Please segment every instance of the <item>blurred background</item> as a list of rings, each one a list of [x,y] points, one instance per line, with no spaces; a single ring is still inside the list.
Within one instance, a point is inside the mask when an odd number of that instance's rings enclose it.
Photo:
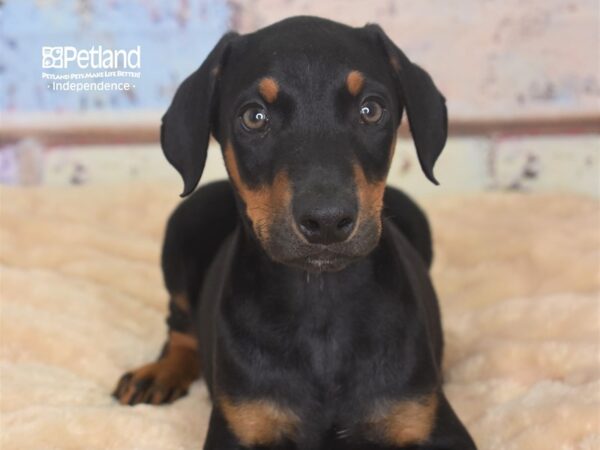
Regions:
[[[72,185],[167,180],[179,183],[176,173],[164,160],[158,142],[159,121],[180,81],[197,67],[221,35],[230,28],[247,33],[293,14],[319,15],[359,27],[368,22],[378,22],[411,59],[427,69],[448,99],[451,137],[436,170],[441,187],[430,185],[421,174],[408,133],[400,139],[389,181],[416,195],[486,191],[493,190],[570,192],[599,196],[600,111],[599,2],[595,0],[460,0],[378,1],[340,0],[317,2],[306,0],[105,0],[10,0],[0,4],[0,183],[20,185]],[[70,72],[62,69],[41,69],[41,47],[70,44],[82,48],[101,45],[107,48],[141,48],[141,77],[131,91],[67,92],[51,90],[41,74]],[[219,152],[212,149],[203,182],[224,176]]]

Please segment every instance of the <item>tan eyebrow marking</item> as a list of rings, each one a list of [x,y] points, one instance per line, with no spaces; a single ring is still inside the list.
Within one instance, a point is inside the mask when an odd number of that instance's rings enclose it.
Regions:
[[[356,96],[361,90],[364,84],[364,77],[362,73],[356,70],[352,70],[346,77],[346,86],[349,92],[352,96]]]
[[[265,77],[260,80],[259,85],[259,91],[265,101],[269,103],[273,103],[276,99],[278,95],[279,91],[279,86],[276,80],[271,77]]]

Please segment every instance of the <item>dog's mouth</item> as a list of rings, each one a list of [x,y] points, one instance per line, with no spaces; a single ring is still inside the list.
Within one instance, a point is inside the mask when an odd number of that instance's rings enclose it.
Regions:
[[[330,245],[311,245],[291,254],[287,254],[285,258],[279,258],[279,262],[305,271],[314,273],[323,272],[336,272],[344,269],[351,264],[365,257],[373,248],[376,241],[361,240],[357,242],[347,242]]]
[[[341,254],[337,254],[327,251],[317,254],[295,259],[287,262],[287,264],[309,272],[333,272],[342,270],[359,257],[355,256]]]
[[[346,241],[330,244],[311,244],[300,239],[298,235],[284,221],[270,228],[270,239],[262,243],[264,250],[273,261],[308,272],[334,272],[343,270],[349,265],[367,256],[377,245],[380,235],[380,225],[375,221],[365,221],[352,238]]]

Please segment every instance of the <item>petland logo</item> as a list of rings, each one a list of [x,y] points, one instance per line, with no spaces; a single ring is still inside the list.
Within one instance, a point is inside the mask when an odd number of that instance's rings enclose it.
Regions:
[[[121,50],[105,49],[100,45],[98,46],[93,46],[89,49],[78,49],[72,46],[60,46],[54,47],[46,46],[42,47],[42,68],[47,69],[68,69],[71,64],[75,64],[78,69],[141,69],[141,50],[140,46],[130,50]]]
[[[60,71],[51,70],[41,71],[42,78],[47,84],[47,88],[53,91],[72,91],[76,92],[97,91],[129,91],[137,87],[129,79],[141,79],[141,46],[129,50],[117,49],[106,49],[100,45],[85,49],[81,49],[71,46],[42,46],[42,69],[64,69]]]

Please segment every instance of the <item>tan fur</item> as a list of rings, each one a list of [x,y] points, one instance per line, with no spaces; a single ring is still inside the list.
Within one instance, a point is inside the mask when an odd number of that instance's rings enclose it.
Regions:
[[[178,348],[187,348],[195,351],[197,348],[197,339],[194,335],[173,331],[169,332],[169,338],[168,347],[169,351],[174,350]]]
[[[296,432],[299,421],[299,417],[289,409],[282,408],[268,400],[257,400],[235,403],[226,397],[221,397],[219,402],[224,416],[231,430],[237,437],[242,445],[248,447],[277,444],[287,437],[293,437]]]
[[[175,305],[182,311],[186,313],[190,313],[191,310],[189,301],[186,295],[184,294],[178,293],[172,295],[172,300]]]
[[[356,70],[353,70],[347,75],[346,80],[346,86],[349,92],[353,97],[359,94],[364,84],[364,77],[362,73]]]
[[[271,77],[265,77],[260,80],[259,85],[259,91],[264,100],[269,103],[273,103],[277,98],[279,91],[279,86],[276,80]]]
[[[401,447],[423,443],[429,438],[435,423],[435,416],[437,409],[438,402],[436,394],[432,394],[424,398],[416,400],[401,401],[389,404],[378,405],[374,413],[368,421],[368,425],[372,428],[375,433],[383,438],[387,444]]]
[[[398,73],[402,70],[402,67],[399,60],[395,57],[391,57],[390,59],[390,63],[395,71]]]
[[[250,189],[241,178],[233,149],[229,143],[224,150],[225,156],[225,163],[231,179],[245,203],[246,207],[246,213],[252,222],[253,228],[258,238],[262,241],[267,241],[269,238],[269,231],[271,226],[277,215],[288,209],[291,199],[291,190],[288,176],[284,171],[277,173],[272,184],[267,186],[262,186],[257,189]]]
[[[381,220],[380,216],[383,205],[383,199],[386,183],[385,179],[371,183],[367,179],[363,169],[358,163],[354,163],[354,174],[356,189],[359,201],[359,207],[358,222],[371,219],[377,222],[379,229],[381,228]]]

